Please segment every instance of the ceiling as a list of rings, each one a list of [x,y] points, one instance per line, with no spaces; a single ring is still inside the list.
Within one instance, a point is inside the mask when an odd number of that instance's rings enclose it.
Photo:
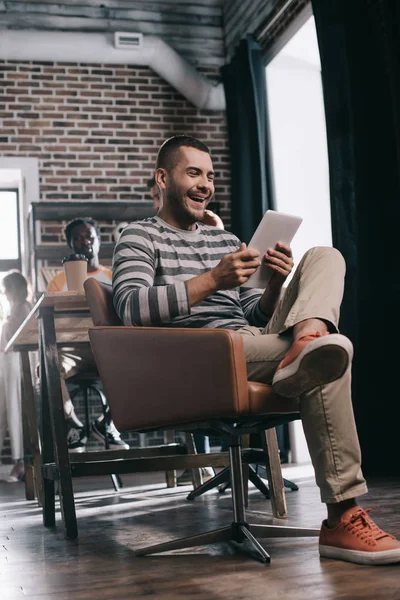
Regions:
[[[127,31],[160,37],[193,64],[223,64],[225,56],[223,34],[222,0],[203,0],[199,1],[181,0],[70,0],[66,1],[52,0],[0,0],[0,29],[25,29],[57,31],[102,32]]]

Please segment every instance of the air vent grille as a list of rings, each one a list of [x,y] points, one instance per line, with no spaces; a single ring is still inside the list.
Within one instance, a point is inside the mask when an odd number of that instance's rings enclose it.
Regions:
[[[143,34],[139,33],[121,32],[115,32],[114,36],[114,40],[115,48],[120,49],[137,49],[142,48],[143,44]]]

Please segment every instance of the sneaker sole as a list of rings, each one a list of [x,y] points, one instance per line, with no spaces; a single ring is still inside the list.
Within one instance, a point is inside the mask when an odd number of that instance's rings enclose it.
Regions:
[[[69,448],[68,451],[70,453],[81,453],[86,452],[86,447],[84,446],[80,446],[82,447],[74,448]]]
[[[319,553],[321,557],[326,558],[341,560],[358,564],[369,565],[382,565],[398,563],[400,562],[400,549],[396,549],[377,552],[365,552],[339,548],[331,546],[319,545]]]
[[[130,446],[124,443],[122,443],[118,445],[114,444],[109,444],[108,450],[122,450],[122,449],[126,450],[130,449]],[[105,441],[104,437],[100,434],[93,428],[91,429],[93,437],[97,439],[99,441],[105,446]]]
[[[351,341],[339,334],[331,334],[327,336],[321,337],[308,344],[295,360],[289,365],[276,372],[273,379],[272,386],[275,392],[283,397],[295,398],[314,389],[318,386],[330,383],[340,378],[345,373],[353,355],[353,347]]]

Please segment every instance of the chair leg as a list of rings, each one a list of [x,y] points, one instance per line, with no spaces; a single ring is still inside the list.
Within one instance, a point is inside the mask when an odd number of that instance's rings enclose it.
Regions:
[[[91,431],[89,420],[89,391],[88,386],[84,385],[83,388],[85,414],[86,434],[89,439]]]
[[[93,390],[99,397],[102,405],[103,417],[105,421],[108,417],[108,406],[107,401],[105,395],[101,389],[95,385],[90,385],[85,388],[86,390],[86,405],[88,409],[88,393],[89,389]],[[124,487],[123,481],[119,474],[110,474],[111,479],[113,487],[116,492],[120,490],[120,488]],[[109,446],[107,438],[105,438],[105,449],[109,450]],[[87,415],[87,425],[89,422],[89,418]]]
[[[249,478],[250,480],[253,484],[265,497],[265,498],[270,499],[271,497],[270,492],[268,488],[263,481],[258,475],[254,469],[251,465],[248,465],[249,471]]]
[[[244,502],[246,509],[248,506],[248,493],[250,473],[249,467],[248,463],[242,463],[243,481]],[[242,437],[242,441],[241,444],[242,448],[249,448],[250,442],[250,435],[245,433]]]
[[[296,537],[315,537],[319,535],[319,529],[269,525],[251,525],[246,522],[244,501],[243,478],[240,442],[239,437],[232,437],[231,444],[229,451],[230,457],[231,482],[234,520],[231,525],[202,534],[179,539],[136,550],[135,555],[141,556],[173,550],[223,542],[232,542],[239,545],[246,551],[250,545],[250,555],[265,563],[270,563],[270,556],[254,536],[256,535],[267,538]]]
[[[283,519],[287,518],[287,507],[283,480],[279,454],[279,450],[275,428],[272,428],[265,431],[265,437],[262,437],[263,445],[268,457],[266,464],[267,475],[271,500],[272,510],[274,517]]]
[[[201,472],[201,468],[195,468],[191,470],[192,472],[192,479],[194,490],[203,485],[203,481]],[[194,441],[193,434],[189,432],[185,432],[185,437],[186,445],[188,450],[188,454],[197,454],[197,452]]]
[[[176,487],[176,471],[174,470],[170,470],[165,472],[166,478],[166,484],[168,488]],[[174,431],[170,430],[165,431],[166,440],[166,444],[170,444],[174,442]]]
[[[210,490],[218,486],[222,486],[225,482],[229,483],[230,479],[230,471],[228,466],[221,471],[209,480],[198,487],[188,494],[187,500],[193,500],[197,497]]]
[[[123,485],[121,480],[118,474],[110,474],[111,480],[115,491],[118,492]]]

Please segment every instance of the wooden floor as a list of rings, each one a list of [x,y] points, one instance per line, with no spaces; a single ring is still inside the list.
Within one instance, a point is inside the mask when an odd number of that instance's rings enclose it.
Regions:
[[[74,480],[77,502],[79,543],[64,541],[60,525],[54,530],[44,530],[41,521],[41,513],[35,502],[25,502],[22,484],[0,484],[0,600],[13,600],[18,598],[57,600],[112,600],[151,597],[158,599],[235,600],[330,600],[345,599],[400,600],[400,566],[366,567],[318,558],[317,538],[264,540],[263,544],[272,556],[272,564],[265,566],[242,555],[233,554],[228,545],[191,549],[163,555],[135,557],[133,551],[138,547],[227,525],[232,521],[230,495],[212,491],[192,502],[185,500],[190,487],[165,489],[162,474],[138,476],[124,475],[125,486],[118,494],[113,491],[108,477]],[[374,515],[378,524],[400,537],[400,479],[370,482],[370,492],[362,501],[363,507],[379,505]],[[318,527],[325,513],[313,480],[308,478],[298,480],[300,491],[287,493],[290,518],[287,524]],[[270,503],[252,487],[247,520],[255,523],[272,523]]]

